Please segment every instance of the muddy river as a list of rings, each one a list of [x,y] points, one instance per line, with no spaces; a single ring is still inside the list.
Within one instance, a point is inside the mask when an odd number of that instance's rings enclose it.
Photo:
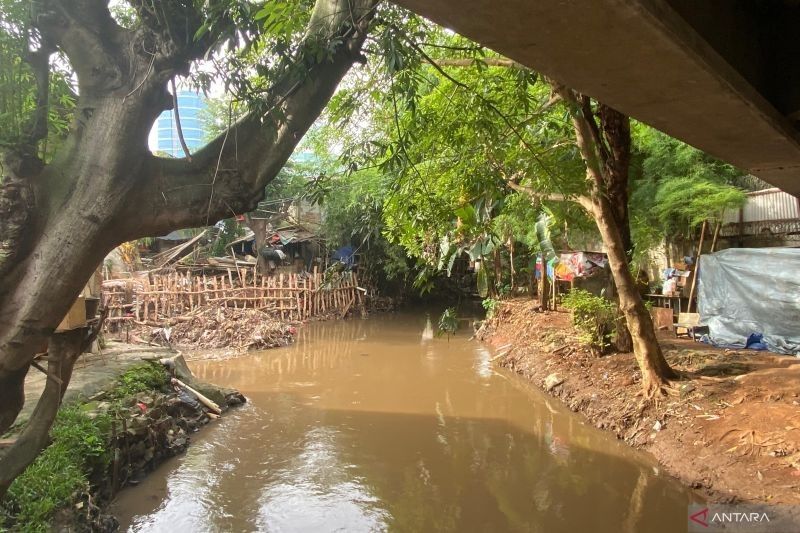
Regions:
[[[226,361],[194,363],[192,368],[201,379],[240,389],[250,402],[199,433],[186,454],[169,461],[139,485],[123,491],[111,509],[122,521],[122,531],[169,532],[481,531],[590,532],[685,532],[689,491],[662,473],[648,456],[629,449],[606,434],[584,424],[582,419],[512,375],[492,368],[492,352],[478,342],[467,340],[472,328],[463,322],[462,333],[449,340],[433,336],[432,320],[423,311],[362,320],[311,324],[301,329],[295,345]]]

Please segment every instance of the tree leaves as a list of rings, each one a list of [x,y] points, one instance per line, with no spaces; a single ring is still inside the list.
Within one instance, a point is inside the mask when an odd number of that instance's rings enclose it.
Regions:
[[[690,177],[683,177],[664,181],[658,188],[655,198],[655,211],[662,226],[670,233],[676,233],[685,227],[696,228],[706,220],[715,221],[721,220],[725,209],[737,209],[745,203],[746,197],[743,191],[728,185]]]
[[[736,209],[745,202],[744,192],[731,184],[738,181],[743,173],[734,167],[721,162],[696,149],[651,128],[638,124],[634,130],[641,176],[633,182],[633,193],[631,199],[633,229],[636,240],[646,245],[652,238],[652,232],[642,225],[651,225],[668,236],[686,235],[705,220],[720,220],[725,209]]]

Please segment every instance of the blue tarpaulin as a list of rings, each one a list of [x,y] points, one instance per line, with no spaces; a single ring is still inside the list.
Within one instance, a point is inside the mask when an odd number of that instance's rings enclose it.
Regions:
[[[701,324],[709,326],[708,340],[714,345],[741,348],[755,343],[755,350],[763,346],[771,352],[800,355],[800,248],[768,248],[750,249],[740,248],[725,250],[701,257],[699,264],[698,287],[698,308]]]
[[[336,250],[333,254],[332,259],[335,261],[340,261],[348,266],[352,266],[354,262],[354,251],[352,246],[346,245]]]

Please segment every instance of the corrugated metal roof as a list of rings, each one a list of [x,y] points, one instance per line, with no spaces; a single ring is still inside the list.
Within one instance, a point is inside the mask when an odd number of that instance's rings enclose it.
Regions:
[[[742,210],[742,219],[743,223],[800,219],[800,205],[797,198],[777,188],[748,193],[746,203]],[[741,220],[739,210],[726,211],[722,224],[737,223]]]

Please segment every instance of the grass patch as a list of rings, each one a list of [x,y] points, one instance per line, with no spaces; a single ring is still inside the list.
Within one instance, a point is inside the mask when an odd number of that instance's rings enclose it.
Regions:
[[[120,375],[114,387],[110,392],[111,396],[116,399],[125,398],[143,392],[163,389],[168,383],[168,377],[163,366],[159,363],[155,362],[145,362],[147,363],[138,364],[130,368]]]
[[[97,468],[104,468],[109,464],[110,457],[107,445],[107,437],[111,420],[108,415],[99,415],[92,418],[82,409],[80,404],[74,403],[61,408],[51,431],[53,441],[11,486],[3,505],[3,514],[12,519],[19,529],[36,533],[50,531],[50,521],[55,511],[72,503],[76,492],[89,489],[88,473]]]
[[[61,407],[50,433],[52,442],[11,486],[1,508],[0,531],[4,531],[2,523],[11,524],[14,530],[36,533],[50,531],[50,524],[55,512],[73,504],[78,493],[90,490],[90,477],[93,473],[106,472],[112,459],[109,446],[112,415],[106,412],[92,412],[93,403],[72,402]],[[168,377],[163,367],[159,363],[147,362],[132,367],[119,376],[106,397],[114,404],[137,393],[164,389],[168,383]]]

